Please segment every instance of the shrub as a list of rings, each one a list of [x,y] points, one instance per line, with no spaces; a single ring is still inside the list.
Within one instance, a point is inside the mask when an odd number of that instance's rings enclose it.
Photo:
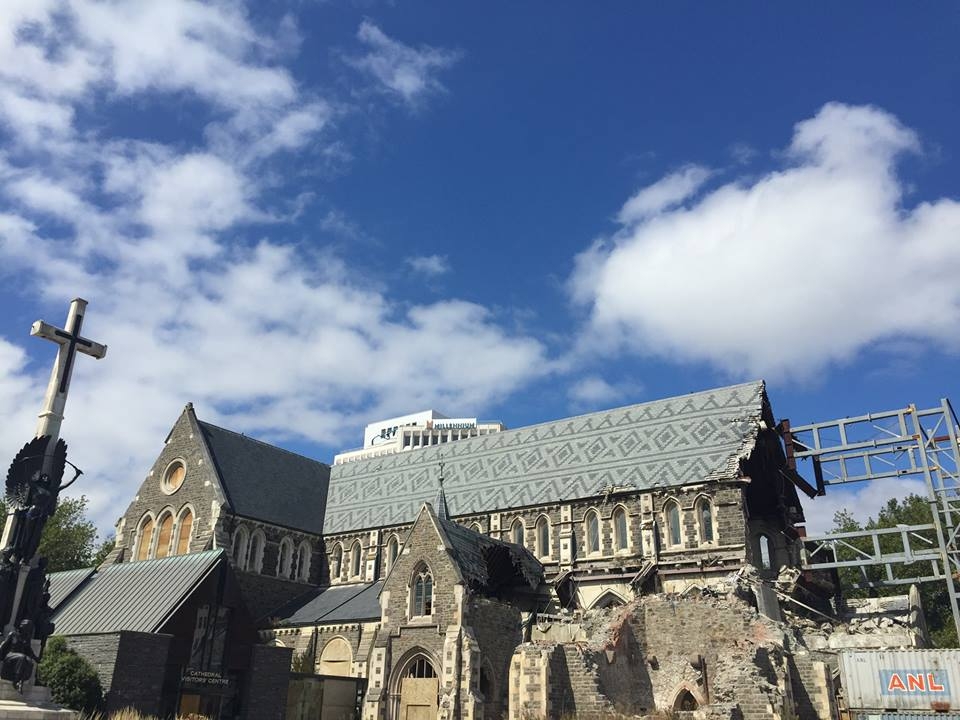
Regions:
[[[74,651],[68,647],[64,637],[51,637],[48,641],[38,669],[38,679],[41,684],[50,688],[54,701],[61,705],[75,710],[94,711],[100,707],[103,695],[99,677],[91,665]]]

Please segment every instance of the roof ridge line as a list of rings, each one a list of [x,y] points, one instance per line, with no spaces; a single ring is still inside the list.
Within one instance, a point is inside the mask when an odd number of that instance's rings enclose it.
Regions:
[[[197,424],[223,431],[266,446],[272,449],[304,459],[314,463],[329,467],[331,466],[327,463],[273,444],[249,435],[202,420],[197,417]]]

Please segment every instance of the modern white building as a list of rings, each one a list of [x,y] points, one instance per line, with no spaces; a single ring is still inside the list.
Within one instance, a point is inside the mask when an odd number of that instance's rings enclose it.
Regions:
[[[334,459],[334,466],[352,461],[456,441],[461,439],[498,432],[506,429],[502,422],[478,422],[477,418],[451,418],[433,409],[367,424],[364,431],[364,447],[337,454]]]

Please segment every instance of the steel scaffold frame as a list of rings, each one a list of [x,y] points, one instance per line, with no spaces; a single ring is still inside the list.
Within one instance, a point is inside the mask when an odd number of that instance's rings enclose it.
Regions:
[[[852,587],[880,587],[939,581],[946,584],[955,626],[960,637],[960,447],[958,440],[960,424],[948,399],[942,399],[940,406],[922,411],[911,405],[902,409],[794,427],[785,420],[780,424],[790,468],[796,470],[797,461],[811,460],[816,494],[823,495],[829,486],[894,478],[920,478],[925,482],[933,522],[920,525],[902,525],[895,528],[818,535],[805,538],[802,562],[805,569],[860,568],[864,580]],[[894,566],[911,566],[912,577],[895,577]],[[883,567],[883,578],[868,579],[867,567]],[[838,549],[853,559],[839,560]]]

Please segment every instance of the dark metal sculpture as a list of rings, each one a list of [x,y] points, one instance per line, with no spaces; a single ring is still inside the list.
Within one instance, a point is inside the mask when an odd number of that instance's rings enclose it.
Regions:
[[[17,690],[22,692],[24,682],[32,676],[35,662],[39,661],[39,656],[34,652],[31,641],[34,631],[32,622],[28,619],[23,619],[20,624],[12,629],[0,644],[0,677],[13,683]]]
[[[54,629],[51,617],[49,582],[46,576],[47,560],[37,555],[43,529],[48,519],[55,511],[60,491],[75,481],[80,471],[66,484],[61,484],[66,464],[66,445],[63,440],[57,440],[50,458],[45,458],[51,438],[43,435],[27,443],[14,459],[7,474],[5,496],[8,507],[7,523],[12,523],[5,546],[0,551],[0,626],[12,627],[0,645],[0,678],[10,680],[20,690],[25,680],[30,678],[47,639]],[[33,648],[31,640],[39,641],[40,655]]]

